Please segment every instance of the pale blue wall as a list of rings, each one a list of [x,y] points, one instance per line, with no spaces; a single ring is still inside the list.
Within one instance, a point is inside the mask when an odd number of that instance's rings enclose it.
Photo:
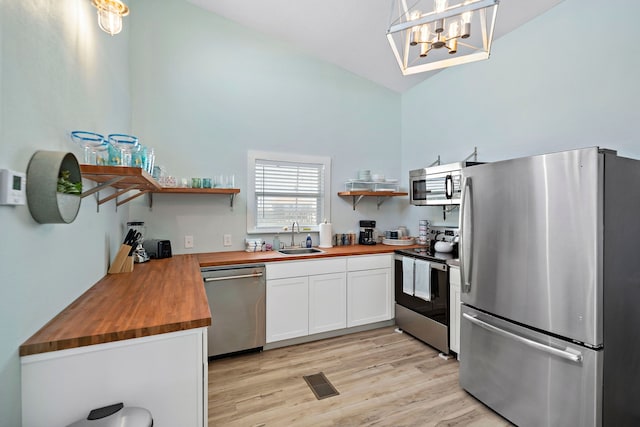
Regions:
[[[98,29],[94,9],[88,0],[45,0],[33,1],[1,0],[0,8],[0,167],[25,172],[31,155],[37,150],[77,151],[68,138],[68,133],[76,128],[103,132],[130,130],[128,62],[128,37],[126,33],[112,38]],[[105,274],[108,260],[117,244],[122,226],[128,213],[124,208],[116,215],[113,201],[103,205],[97,214],[94,198],[86,198],[76,220],[73,224],[40,225],[33,220],[26,206],[0,206],[0,426],[15,427],[21,425],[20,372],[18,348],[29,337]]]
[[[406,186],[407,170],[431,163],[440,154],[444,163],[460,160],[477,146],[482,160],[486,161],[599,144],[619,151],[622,155],[640,158],[636,128],[639,121],[639,45],[634,42],[640,6],[632,0],[606,2],[613,12],[600,9],[604,3],[591,0],[568,0],[516,31],[496,41],[491,60],[448,69],[401,96],[263,36],[181,1],[133,0],[123,33],[112,38],[98,30],[89,0],[1,1],[0,43],[0,167],[24,171],[31,155],[37,149],[72,150],[66,133],[79,128],[103,132],[132,131],[158,150],[159,161],[176,177],[234,172],[241,192],[233,212],[228,207],[228,199],[203,196],[156,196],[152,212],[141,199],[116,211],[111,201],[97,211],[93,198],[85,199],[77,220],[71,225],[37,225],[25,207],[0,207],[0,427],[20,424],[19,345],[105,273],[107,262],[120,238],[125,218],[147,220],[150,234],[171,238],[178,253],[185,233],[196,237],[196,252],[222,249],[222,233],[233,233],[235,250],[245,234],[246,154],[248,149],[299,152],[333,157],[332,219],[336,232],[356,228],[358,219],[378,219],[381,230],[403,223],[415,231],[419,218],[440,219],[440,210],[407,206],[407,199],[387,201],[378,212],[373,201],[364,201],[354,213],[349,202],[334,195],[362,167],[401,178]],[[605,38],[607,25],[616,28]]]
[[[231,212],[228,198],[205,196],[186,196],[154,195],[153,211],[149,212],[143,199],[132,204],[132,217],[146,221],[149,235],[171,239],[176,253],[185,252],[183,235],[192,234],[195,240],[194,252],[235,249],[243,249],[242,241],[246,236],[246,212],[247,150],[257,150],[319,155],[332,157],[331,220],[335,231],[357,230],[359,219],[377,219],[382,227],[396,226],[401,210],[407,208],[405,200],[387,201],[378,212],[374,199],[363,201],[355,213],[351,207],[351,201],[337,196],[347,178],[356,178],[357,169],[368,169],[383,173],[388,177],[400,177],[400,95],[363,79],[335,66],[312,58],[303,52],[182,1],[170,0],[158,7],[154,0],[138,0],[132,20],[132,106],[134,132],[157,150],[160,164],[166,166],[172,176],[183,177],[236,173],[236,185],[242,189]],[[222,247],[223,233],[233,234],[233,248]]]
[[[512,33],[495,41],[490,60],[446,69],[402,96],[402,171],[426,166],[440,154],[444,163],[462,160],[477,146],[480,161],[492,161],[582,147],[599,146],[617,150],[619,154],[628,157],[640,158],[640,139],[637,132],[640,119],[640,46],[637,42],[640,34],[637,18],[640,14],[640,2],[629,0],[600,1],[592,0],[566,0],[554,8]],[[413,224],[423,217],[438,221],[442,218],[440,208],[411,207],[406,223]],[[458,215],[453,215],[450,222],[455,223]]]

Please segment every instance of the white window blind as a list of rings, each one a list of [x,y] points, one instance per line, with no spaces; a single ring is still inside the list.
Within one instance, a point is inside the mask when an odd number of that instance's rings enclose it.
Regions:
[[[324,186],[325,172],[325,165],[321,163],[302,163],[262,159],[256,159],[255,170],[256,229],[281,229],[285,226],[290,226],[296,220],[301,227],[307,226],[316,227],[319,223],[323,216],[325,190]]]

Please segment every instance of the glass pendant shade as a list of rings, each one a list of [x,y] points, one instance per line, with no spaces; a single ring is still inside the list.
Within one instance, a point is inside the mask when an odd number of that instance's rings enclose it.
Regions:
[[[122,29],[122,17],[128,15],[129,11],[128,7],[120,0],[92,0],[92,4],[97,8],[98,20],[99,27],[104,31],[112,35],[118,34]]]

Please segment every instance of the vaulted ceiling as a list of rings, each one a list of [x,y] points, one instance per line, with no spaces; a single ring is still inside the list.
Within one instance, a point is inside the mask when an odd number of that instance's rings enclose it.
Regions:
[[[335,64],[349,71],[397,92],[403,92],[433,75],[436,71],[409,76],[403,76],[394,58],[386,37],[393,0],[186,0],[191,3],[245,26],[291,44],[318,58]],[[497,15],[494,41],[559,4],[563,0],[501,0]]]

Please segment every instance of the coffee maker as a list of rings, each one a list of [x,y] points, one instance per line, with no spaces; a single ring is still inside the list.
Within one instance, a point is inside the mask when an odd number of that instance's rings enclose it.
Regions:
[[[359,244],[364,245],[375,245],[376,243],[374,230],[376,225],[376,221],[372,220],[362,220],[358,222],[360,226],[359,239]]]

